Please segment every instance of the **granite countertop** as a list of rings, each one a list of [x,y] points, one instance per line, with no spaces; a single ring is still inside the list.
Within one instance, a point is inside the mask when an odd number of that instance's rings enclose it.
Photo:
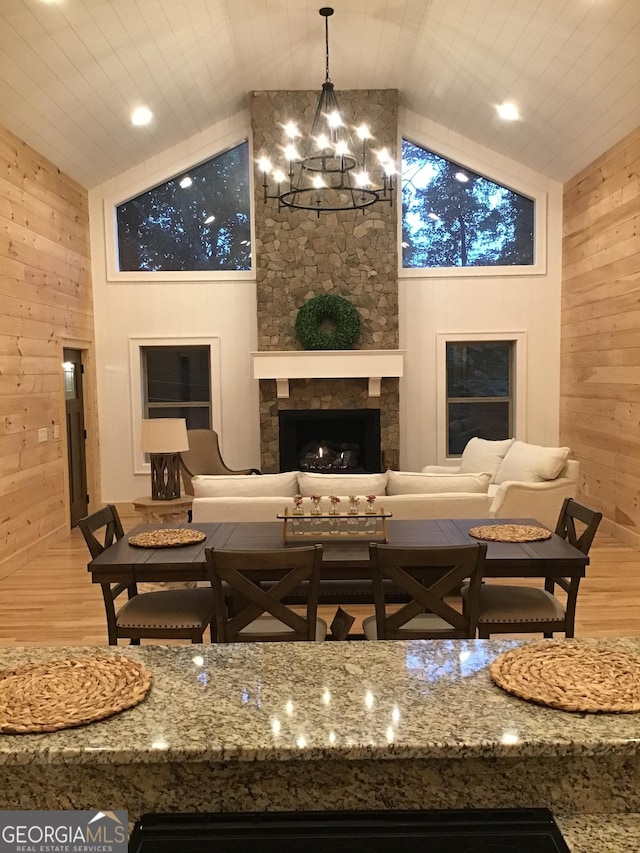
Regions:
[[[123,654],[144,662],[154,676],[151,689],[144,702],[111,718],[81,727],[42,735],[0,735],[0,764],[121,763],[267,761],[338,759],[450,758],[601,755],[633,756],[639,752],[638,714],[571,714],[527,703],[500,690],[491,680],[487,669],[496,656],[520,642],[511,640],[466,641],[460,640],[272,644],[0,649],[0,669],[38,660],[93,654]],[[584,641],[640,653],[640,639]]]

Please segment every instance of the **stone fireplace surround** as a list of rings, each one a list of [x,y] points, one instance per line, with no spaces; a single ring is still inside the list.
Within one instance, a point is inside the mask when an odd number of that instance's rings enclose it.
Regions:
[[[320,215],[305,211],[279,210],[275,199],[264,204],[259,193],[255,195],[255,229],[258,342],[259,354],[288,351],[303,354],[294,330],[298,310],[310,298],[321,293],[334,293],[351,300],[361,316],[361,334],[357,351],[398,351],[397,208],[381,202],[363,212],[347,211]],[[384,374],[354,372],[337,376],[286,376],[288,397],[283,392],[283,376],[260,377],[260,415],[261,469],[266,473],[279,471],[279,411],[285,409],[347,409],[380,408],[382,466],[398,468],[399,455],[399,373]],[[269,153],[273,159],[281,144],[281,126],[292,118],[299,119],[302,132],[308,132],[318,99],[318,91],[253,92],[251,107],[254,159]],[[386,148],[395,157],[397,149],[397,90],[337,91],[343,118],[350,125],[366,121],[375,135],[373,148]],[[259,186],[262,177],[256,166],[254,179]]]

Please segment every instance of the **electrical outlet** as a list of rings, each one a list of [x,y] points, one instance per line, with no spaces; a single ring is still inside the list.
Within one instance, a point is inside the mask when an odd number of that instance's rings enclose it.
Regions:
[[[42,428],[38,430],[38,441],[41,442],[46,442],[48,437],[48,432],[47,428]]]
[[[56,423],[53,427],[53,439],[56,440],[60,438],[60,426]]]

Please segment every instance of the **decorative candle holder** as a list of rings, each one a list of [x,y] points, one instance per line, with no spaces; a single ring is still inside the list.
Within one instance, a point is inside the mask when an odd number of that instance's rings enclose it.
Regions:
[[[322,510],[321,503],[322,497],[317,495],[312,495],[311,498],[312,505],[310,514],[314,517],[311,522],[312,530],[317,533],[321,532],[322,526]]]
[[[293,516],[300,516],[304,514],[303,499],[300,494],[296,494],[293,499],[294,505],[292,513]],[[302,519],[298,518],[294,518],[292,522],[292,529],[294,534],[302,534],[304,531],[304,523]]]
[[[366,495],[366,503],[365,514],[369,517],[365,517],[364,526],[365,531],[374,531],[377,526],[377,520],[375,517],[377,513],[377,509],[375,505],[376,497],[375,495]]]
[[[349,498],[349,506],[347,524],[348,529],[354,532],[359,528],[359,522],[358,517],[359,511],[358,507],[359,505],[359,497],[351,495]]]

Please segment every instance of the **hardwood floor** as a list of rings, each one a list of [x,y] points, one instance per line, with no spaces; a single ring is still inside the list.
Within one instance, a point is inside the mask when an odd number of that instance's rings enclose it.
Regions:
[[[75,528],[67,539],[34,561],[0,579],[0,646],[106,644],[106,629],[103,603],[99,586],[93,584],[87,571],[88,553],[81,532]],[[620,636],[640,636],[640,553],[610,537],[599,533],[592,546],[587,577],[582,583],[578,601],[576,631],[577,637]],[[358,618],[353,630],[360,630],[361,619],[372,611],[364,607],[349,607],[350,612]],[[334,607],[321,608],[321,615],[330,622],[335,611]],[[138,519],[122,519],[126,528],[138,523]]]

